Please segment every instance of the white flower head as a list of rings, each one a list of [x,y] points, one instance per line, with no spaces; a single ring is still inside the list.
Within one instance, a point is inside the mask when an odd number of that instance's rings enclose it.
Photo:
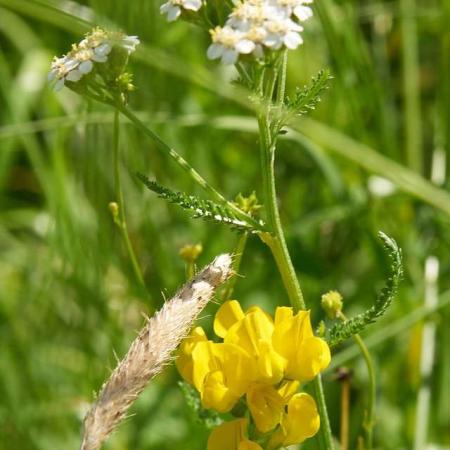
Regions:
[[[207,55],[211,59],[221,58],[222,62],[226,64],[235,64],[241,54],[252,54],[257,58],[263,58],[266,51],[276,51],[284,47],[291,50],[295,49],[304,42],[300,34],[304,28],[299,24],[312,17],[313,12],[310,6],[313,0],[233,0],[234,7],[227,20],[224,27],[217,27],[211,31],[212,43],[208,49]]]
[[[255,50],[255,43],[246,37],[246,33],[238,30],[227,25],[223,27],[217,27],[213,30],[211,32],[213,42],[208,49],[207,53],[208,59],[216,59],[220,58],[224,64],[234,64],[238,61],[239,54],[248,54]]]
[[[166,14],[167,19],[169,22],[174,21],[180,16],[183,10],[187,10],[197,12],[202,6],[202,0],[169,0],[160,7],[160,11],[162,14]]]
[[[96,27],[81,41],[77,44],[73,45],[71,51],[65,55],[59,58],[55,57],[52,63],[50,71],[48,75],[48,80],[54,83],[53,87],[55,91],[59,91],[64,85],[66,81],[76,82],[93,70],[95,63],[106,63],[110,54],[114,47],[120,48],[124,50],[129,54],[135,51],[136,46],[139,42],[138,36],[128,36],[120,32],[109,32]]]

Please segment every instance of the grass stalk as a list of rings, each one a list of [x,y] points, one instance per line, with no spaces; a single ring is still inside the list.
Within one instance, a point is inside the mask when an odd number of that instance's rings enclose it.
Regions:
[[[406,160],[408,167],[423,175],[423,163],[422,136],[420,104],[420,87],[418,45],[416,20],[415,16],[416,12],[416,7],[415,0],[400,0],[400,5],[402,17],[402,28],[403,50],[402,60],[403,64],[403,81],[405,108],[405,126],[406,148]]]
[[[118,203],[118,217],[115,222],[120,230],[137,280],[138,280],[139,284],[145,288],[145,284],[143,276],[132,245],[129,237],[125,209],[125,205],[121,180],[120,169],[120,143],[119,134],[120,130],[119,117],[119,112],[116,108],[114,115],[113,138],[113,161],[114,169],[115,191],[116,199]]]

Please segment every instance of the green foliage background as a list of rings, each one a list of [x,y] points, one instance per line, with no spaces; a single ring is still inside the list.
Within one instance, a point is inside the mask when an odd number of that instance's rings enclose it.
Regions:
[[[205,59],[209,36],[186,23],[167,24],[159,12],[159,0],[95,0],[84,2],[53,0],[0,0],[0,449],[44,450],[78,448],[80,423],[87,406],[115,363],[114,352],[122,356],[143,322],[142,314],[161,304],[184,281],[184,268],[177,251],[186,243],[202,242],[205,250],[199,264],[206,264],[216,253],[233,250],[238,235],[223,226],[193,221],[182,211],[147,191],[134,175],[137,170],[173,189],[205,195],[151,143],[123,120],[122,134],[123,178],[131,238],[144,271],[148,294],[139,288],[107,206],[113,199],[111,110],[85,102],[67,89],[56,95],[47,87],[46,76],[52,56],[62,54],[94,24],[114,24],[142,39],[142,45],[132,64],[138,90],[130,97],[133,108],[215,186],[232,198],[239,193],[261,192],[256,129],[244,98],[229,84],[230,70]],[[306,83],[322,67],[329,67],[335,79],[313,115],[298,121],[279,148],[277,171],[282,215],[294,261],[315,323],[324,318],[319,306],[321,293],[337,288],[345,297],[345,312],[350,316],[370,307],[389,267],[375,233],[381,229],[398,240],[405,257],[405,277],[398,296],[385,317],[364,334],[376,362],[379,383],[376,440],[378,449],[408,449],[413,447],[418,389],[423,382],[431,387],[429,441],[450,449],[450,322],[449,180],[436,188],[429,181],[433,153],[449,154],[450,112],[450,3],[446,0],[316,0],[314,19],[306,25],[303,47],[289,56],[289,90]],[[133,409],[135,414],[104,447],[109,450],[204,449],[208,432],[194,418],[183,400],[174,368],[169,368],[146,390]],[[276,305],[288,303],[268,250],[256,237],[250,239],[234,294],[246,305],[257,303],[272,312]],[[354,369],[351,392],[352,448],[361,422],[367,382],[365,366],[351,342],[335,350],[332,366],[324,377],[333,430],[338,434],[340,384],[333,379],[333,369],[344,364]],[[430,319],[437,325],[435,362],[431,378],[421,381],[419,368],[424,295],[424,261],[431,254],[440,261],[439,304]],[[394,180],[398,189],[391,195],[379,198],[367,188],[374,174]],[[212,305],[199,323],[209,329],[216,305]],[[303,448],[314,448],[313,440]]]

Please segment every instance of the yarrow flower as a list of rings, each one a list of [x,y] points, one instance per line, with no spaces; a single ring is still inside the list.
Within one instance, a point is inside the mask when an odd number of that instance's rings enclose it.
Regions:
[[[67,81],[74,83],[77,82],[86,75],[92,72],[96,63],[104,64],[108,61],[114,49],[120,50],[127,57],[130,53],[134,52],[136,47],[140,42],[137,36],[129,36],[119,32],[114,32],[106,31],[100,28],[94,28],[79,44],[73,44],[71,51],[65,55],[59,58],[55,57],[52,63],[50,71],[48,75],[48,80],[54,83],[53,87],[55,91],[60,91]]]
[[[197,11],[201,8],[202,4],[202,0],[169,0],[160,7],[160,12],[166,15],[168,21],[175,21],[181,14],[183,10]]]
[[[215,334],[224,341],[217,343],[209,340],[201,327],[196,327],[180,346],[177,367],[183,378],[197,389],[203,406],[223,413],[231,411],[240,399],[244,397],[254,423],[260,433],[272,432],[269,448],[297,444],[314,435],[319,429],[320,421],[314,399],[306,393],[297,393],[300,383],[309,381],[327,367],[330,361],[330,351],[325,341],[313,335],[308,311],[301,311],[294,315],[292,308],[284,307],[277,308],[274,319],[259,307],[252,307],[244,313],[237,301],[231,300],[222,305],[215,316],[214,325]],[[245,422],[235,421],[220,426],[212,433],[207,450],[222,450],[262,449],[259,445],[245,438]],[[234,444],[218,444],[222,440],[217,436],[232,436],[240,436],[231,440]]]
[[[224,64],[235,64],[240,55],[252,54],[257,58],[263,57],[265,49],[278,50],[284,47],[288,49],[296,49],[303,41],[300,33],[304,28],[298,23],[308,20],[312,15],[312,9],[307,5],[312,3],[312,0],[234,0],[235,6],[223,27],[217,27],[211,30],[212,43],[208,49],[207,56],[211,59],[221,59]]]

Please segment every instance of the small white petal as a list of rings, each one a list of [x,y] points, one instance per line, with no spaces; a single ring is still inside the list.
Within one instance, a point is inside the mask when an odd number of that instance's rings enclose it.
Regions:
[[[222,63],[227,65],[231,65],[236,63],[238,59],[238,53],[236,50],[232,49],[225,49],[224,53],[223,51],[222,60],[221,58]]]
[[[269,35],[265,37],[263,41],[264,45],[270,48],[278,49],[282,46],[282,41],[279,35],[273,34],[269,34]]]
[[[64,62],[63,64],[66,70],[69,71],[73,70],[75,68],[79,65],[79,61],[75,59],[69,58],[67,58]]]
[[[311,8],[306,6],[298,5],[294,10],[294,15],[301,21],[305,21],[312,17],[313,16],[313,12]]]
[[[83,74],[86,74],[92,71],[93,65],[92,61],[88,60],[87,61],[83,61],[79,66],[77,70]]]
[[[288,32],[285,36],[283,40],[285,45],[287,48],[292,50],[297,48],[303,41],[301,37],[298,33],[292,32]]]
[[[242,54],[250,54],[255,48],[255,43],[252,41],[247,39],[243,39],[237,43],[235,47],[238,52]]]
[[[168,9],[167,14],[167,20],[170,22],[174,21],[181,15],[181,11],[180,7],[176,6],[172,6]]]
[[[108,56],[101,56],[93,54],[92,61],[102,63],[106,62],[108,58],[106,57]]]
[[[67,77],[66,75],[66,80],[68,81],[75,82],[79,81],[81,79],[83,75],[83,73],[77,69],[75,69],[68,73]]]
[[[94,49],[94,52],[96,56],[101,56],[99,57],[106,56],[110,53],[112,48],[110,44],[108,43],[104,43]]]
[[[186,9],[190,10],[197,11],[201,8],[202,4],[202,1],[200,0],[185,0],[183,3],[183,7]]]
[[[64,86],[64,79],[62,78],[63,79],[59,79],[55,84],[53,88],[54,91],[57,92],[61,90]]]
[[[57,72],[56,70],[52,70],[48,73],[47,78],[47,79],[49,82],[54,80],[56,78]]]
[[[208,47],[207,54],[208,59],[216,59],[221,57],[224,51],[224,47],[223,46],[219,44],[213,43]]]

